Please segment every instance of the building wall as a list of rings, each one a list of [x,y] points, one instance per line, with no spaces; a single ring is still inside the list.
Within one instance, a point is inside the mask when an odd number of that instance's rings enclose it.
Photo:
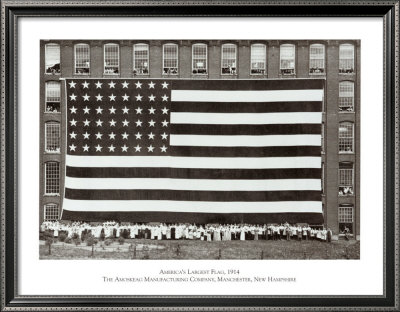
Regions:
[[[41,168],[40,183],[40,224],[44,219],[44,205],[48,203],[57,203],[60,208],[63,188],[65,143],[65,97],[61,93],[61,113],[51,113],[45,112],[45,82],[70,77],[83,77],[74,74],[74,45],[78,43],[87,43],[90,47],[90,75],[84,77],[110,77],[103,72],[104,43],[118,43],[120,50],[120,73],[117,78],[143,77],[154,78],[218,79],[229,79],[314,78],[326,78],[326,88],[323,118],[324,128],[324,149],[322,153],[322,161],[324,165],[324,188],[323,198],[325,226],[331,228],[337,234],[339,230],[338,217],[338,205],[343,204],[352,204],[354,208],[353,228],[356,237],[360,232],[360,185],[360,44],[358,40],[350,41],[328,40],[313,41],[301,40],[290,41],[268,40],[251,41],[247,40],[202,40],[198,41],[182,40],[159,41],[155,40],[139,42],[149,44],[149,75],[133,75],[133,45],[140,41],[128,40],[78,40],[54,40],[50,41],[42,40],[40,47],[41,51],[40,68],[40,113],[41,129],[40,164]],[[44,196],[44,164],[48,161],[60,161],[60,196]],[[338,170],[340,162],[352,162],[354,166],[354,196],[338,196]],[[45,121],[57,121],[61,123],[61,150],[59,154],[49,154],[44,151]],[[179,70],[179,75],[162,75],[163,46],[166,42],[178,44]],[[343,121],[349,121],[354,123],[354,153],[340,155],[338,145],[338,134],[339,124]],[[237,70],[236,75],[221,75],[221,48],[224,43],[234,43],[237,47]],[[208,74],[199,76],[192,73],[192,47],[193,43],[207,43]],[[354,112],[339,112],[338,106],[339,86],[340,81],[354,81]],[[61,74],[45,74],[45,45],[49,43],[56,43],[60,44]],[[251,58],[251,46],[255,43],[266,44],[266,56],[267,66],[265,74],[255,75],[250,74]],[[310,47],[312,43],[321,43],[325,45],[325,74],[313,74],[309,73]],[[355,51],[355,68],[354,73],[347,74],[339,73],[339,46],[344,43],[350,43],[354,45]],[[280,44],[295,44],[295,75],[283,76],[280,72]]]

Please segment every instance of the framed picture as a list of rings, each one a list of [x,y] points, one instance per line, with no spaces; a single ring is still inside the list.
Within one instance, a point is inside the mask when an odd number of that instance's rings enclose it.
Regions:
[[[2,1],[1,97],[1,311],[142,311],[242,311],[399,310],[399,68],[399,1],[361,1],[323,2],[271,1],[220,1],[162,2],[142,1],[31,2]]]

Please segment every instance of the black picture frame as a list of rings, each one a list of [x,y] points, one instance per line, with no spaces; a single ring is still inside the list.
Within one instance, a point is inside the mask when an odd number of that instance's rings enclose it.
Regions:
[[[264,1],[134,1],[25,1],[7,0],[1,2],[1,199],[1,311],[136,311],[140,310],[193,311],[234,311],[283,310],[294,311],[349,310],[365,311],[380,310],[399,311],[399,127],[399,1],[320,1]],[[18,19],[25,16],[36,17],[81,16],[105,16],[116,17],[121,16],[198,17],[249,17],[264,16],[287,17],[378,17],[384,19],[384,102],[386,107],[384,136],[385,172],[385,194],[386,208],[385,215],[384,296],[377,297],[367,296],[331,296],[327,297],[299,296],[236,297],[226,296],[207,297],[203,296],[161,296],[135,297],[113,296],[20,296],[17,289],[18,261],[17,248],[18,244],[17,227],[18,209],[17,196],[18,186],[16,162],[17,158],[17,127],[18,123],[16,78],[17,72],[17,27]]]

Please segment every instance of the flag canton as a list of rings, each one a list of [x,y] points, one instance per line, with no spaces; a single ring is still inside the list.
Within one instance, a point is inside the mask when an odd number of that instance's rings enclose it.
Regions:
[[[133,155],[169,155],[171,82],[162,80],[126,80],[120,79],[100,80],[68,79],[66,83],[67,97],[67,154],[72,155],[120,156]]]

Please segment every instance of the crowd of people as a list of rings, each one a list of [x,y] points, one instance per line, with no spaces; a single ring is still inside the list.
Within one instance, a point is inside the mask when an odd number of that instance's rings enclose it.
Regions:
[[[83,237],[89,234],[101,239],[110,238],[117,238],[121,237],[135,239],[168,240],[177,240],[181,239],[211,241],[250,240],[317,240],[330,242],[332,238],[332,230],[323,228],[313,228],[308,225],[290,225],[290,223],[265,225],[243,224],[208,224],[204,225],[192,224],[167,224],[163,223],[159,224],[120,224],[114,221],[105,222],[100,224],[92,224],[81,222],[64,223],[57,221],[44,221],[41,226],[41,232],[50,231],[54,237],[58,237],[62,233],[71,238],[74,236]]]

